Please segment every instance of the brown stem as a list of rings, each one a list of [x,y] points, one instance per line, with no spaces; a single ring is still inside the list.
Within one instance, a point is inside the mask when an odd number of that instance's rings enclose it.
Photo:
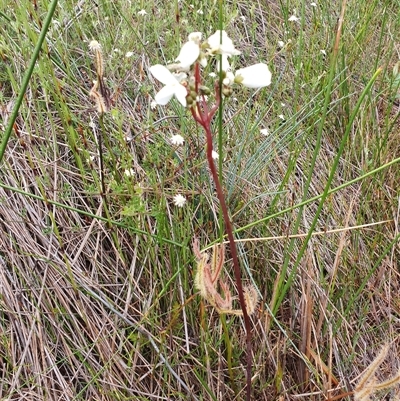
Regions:
[[[251,401],[251,384],[252,362],[252,346],[251,342],[252,338],[250,319],[247,312],[242,283],[239,262],[235,240],[234,239],[232,226],[228,212],[224,194],[212,156],[213,145],[211,127],[211,121],[219,107],[221,101],[219,83],[217,80],[215,86],[216,104],[209,110],[204,96],[201,96],[201,101],[196,103],[194,107],[191,107],[191,112],[194,119],[197,122],[203,127],[206,133],[207,153],[207,158],[209,166],[216,189],[222,212],[225,225],[225,230],[227,234],[229,241],[234,269],[234,274],[237,287],[240,304],[244,319],[246,334],[246,359],[247,363],[246,370],[246,400]],[[197,94],[201,78],[198,62],[195,67],[195,89]]]
[[[233,234],[232,226],[228,212],[223,191],[219,179],[212,155],[212,135],[210,127],[210,124],[204,124],[203,127],[206,133],[207,143],[207,158],[209,166],[216,189],[221,208],[223,215],[225,225],[225,229],[229,240],[234,270],[235,279],[237,286],[240,304],[243,314],[246,332],[246,352],[247,356],[246,381],[247,385],[246,390],[246,400],[250,401],[251,397],[251,377],[252,363],[251,328],[250,319],[246,307],[244,296],[236,245]]]

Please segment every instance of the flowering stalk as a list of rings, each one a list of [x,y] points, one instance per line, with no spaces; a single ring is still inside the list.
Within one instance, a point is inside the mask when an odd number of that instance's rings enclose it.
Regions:
[[[246,332],[246,343],[247,365],[246,370],[247,384],[246,391],[248,400],[250,399],[251,389],[251,380],[252,360],[251,356],[252,350],[251,341],[252,337],[250,319],[246,305],[242,282],[236,244],[234,239],[232,226],[229,215],[223,191],[212,155],[213,145],[211,127],[211,121],[220,104],[220,95],[218,80],[215,85],[216,104],[209,112],[208,107],[203,94],[200,102],[195,102],[195,106],[190,109],[194,119],[202,126],[206,134],[207,152],[207,159],[216,190],[223,216],[225,227],[229,242],[234,269],[234,274],[241,308],[244,320]],[[199,65],[196,63],[195,67],[196,89],[200,84]]]
[[[201,43],[202,35],[199,31],[191,33],[175,61],[180,63],[171,64],[167,67],[158,64],[150,67],[151,74],[165,86],[155,95],[155,103],[165,105],[174,97],[185,107],[189,108],[195,121],[202,126],[206,134],[207,154],[207,159],[219,200],[226,231],[229,241],[234,268],[234,272],[241,309],[232,309],[232,297],[227,284],[220,277],[224,260],[224,247],[213,246],[213,256],[210,264],[207,253],[201,253],[198,241],[194,241],[193,248],[197,261],[197,271],[195,279],[195,286],[203,297],[221,314],[243,315],[246,332],[247,372],[246,400],[250,401],[251,395],[251,381],[252,359],[250,314],[256,310],[258,299],[257,290],[252,286],[243,287],[241,278],[239,262],[233,231],[223,190],[214,161],[213,140],[211,128],[211,123],[214,116],[221,104],[221,96],[228,97],[232,95],[234,85],[257,89],[270,85],[271,81],[271,73],[265,63],[259,63],[233,72],[228,61],[230,57],[240,54],[226,32],[221,30],[210,36],[205,42]],[[211,93],[210,89],[202,85],[201,79],[200,66],[205,67],[207,63],[207,58],[220,55],[217,68],[220,72],[220,80],[215,82],[215,104],[210,107],[207,101],[208,97]],[[218,284],[222,293],[217,290]]]

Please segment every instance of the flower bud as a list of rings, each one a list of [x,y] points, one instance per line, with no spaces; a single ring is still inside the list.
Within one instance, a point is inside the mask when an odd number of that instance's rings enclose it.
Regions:
[[[190,95],[189,94],[186,98],[186,101],[187,105],[189,108],[193,106],[195,102],[195,98],[194,98]]]
[[[203,85],[199,87],[199,91],[201,95],[210,95],[211,93],[210,89],[206,86]]]
[[[232,95],[233,91],[232,87],[230,86],[225,86],[225,84],[222,88],[222,94],[226,97],[230,97]]]

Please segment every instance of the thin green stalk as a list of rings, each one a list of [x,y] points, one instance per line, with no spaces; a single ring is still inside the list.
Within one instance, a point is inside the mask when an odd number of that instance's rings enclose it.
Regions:
[[[236,234],[254,227],[290,212],[298,208],[305,206],[321,199],[323,195],[323,193],[310,198],[303,201],[295,205],[289,207],[273,214],[272,214],[236,229],[235,229],[234,233]],[[363,180],[368,177],[372,176],[381,171],[400,162],[400,157],[399,157],[389,162],[358,177],[329,190],[327,196],[335,193],[345,188]],[[216,242],[211,242],[205,250],[211,248]],[[226,238],[226,233],[223,237]]]
[[[299,31],[299,35],[298,42],[296,58],[296,71],[298,72],[302,71],[302,65],[304,62],[303,58],[304,38],[304,29],[306,24],[305,13],[305,1],[302,1],[301,13],[300,17],[301,23]],[[297,105],[300,94],[300,88],[302,84],[302,80],[300,76],[295,81],[295,89],[294,93],[295,93],[293,105],[293,109],[297,109]]]
[[[340,323],[343,319],[349,312],[352,307],[353,307],[356,300],[365,288],[370,279],[381,265],[382,261],[400,240],[400,233],[395,236],[395,237],[388,245],[384,251],[377,260],[374,265],[370,270],[358,287],[357,290],[350,300],[349,299],[348,305],[343,314],[339,314],[339,320],[335,330],[332,332],[334,336],[339,327],[341,327]]]
[[[185,383],[172,367],[171,365],[161,351],[155,340],[153,335],[144,327],[139,323],[131,319],[127,318],[124,314],[117,310],[115,306],[107,300],[101,292],[98,293],[94,291],[83,282],[80,282],[81,290],[84,293],[103,304],[106,308],[112,312],[133,329],[137,331],[146,337],[150,343],[152,347],[158,355],[161,361],[162,361],[173,376],[182,386],[188,393],[193,400],[198,401],[198,398],[193,394]]]
[[[41,196],[30,193],[20,189],[21,188],[14,187],[4,184],[0,182],[0,187],[13,192],[18,193],[23,195],[43,202],[49,204],[68,210],[75,212],[81,215],[89,217],[103,222],[112,224],[114,226],[123,228],[128,229],[137,234],[142,234],[148,236],[152,238],[159,239],[159,236],[131,226],[127,226],[126,223],[109,219],[109,218],[97,215],[59,202],[44,198]],[[161,238],[165,242],[179,247],[183,247],[184,245],[175,241],[165,238]]]
[[[101,187],[100,192],[101,190],[101,197],[103,198],[104,204],[107,210],[106,191],[104,179],[104,164],[103,157],[102,138],[105,133],[105,130],[103,118],[103,113],[101,113],[99,117],[99,121],[101,129],[101,131],[99,135],[97,135],[99,158],[100,177]]]
[[[218,174],[222,185],[223,183],[223,174],[222,176],[223,168],[223,107],[224,105],[222,93],[222,82],[223,78],[222,61],[222,54],[219,57],[220,64],[219,72],[219,78],[218,93],[220,101],[218,111],[218,152],[219,156],[218,163]],[[221,43],[222,41],[222,32],[224,24],[223,21],[224,16],[223,11],[223,0],[219,0],[219,29],[221,33]],[[220,206],[219,217],[219,228],[220,240],[222,243],[224,230],[223,223],[223,214]]]
[[[104,123],[104,114],[100,112],[99,120],[101,131],[98,136],[99,158],[100,171],[101,189],[101,196],[103,204],[103,209],[106,216],[107,226],[108,229],[111,230],[113,226],[111,223],[111,216],[109,210],[106,193],[106,189],[104,179],[104,169],[103,156],[102,139],[106,134]],[[117,233],[113,229],[111,234],[116,248],[122,260],[125,262],[125,258],[119,243]]]
[[[308,243],[317,224],[319,216],[322,211],[325,201],[328,196],[330,187],[336,172],[340,159],[347,144],[349,135],[353,127],[353,123],[356,116],[365,97],[369,92],[378,75],[381,73],[382,69],[378,69],[369,82],[362,93],[354,109],[347,126],[334,161],[326,184],[313,220],[308,231],[308,233],[299,252],[290,275],[285,284],[280,292],[275,304],[273,311],[275,313],[292,283],[296,273],[299,264],[308,245]]]
[[[317,159],[321,145],[322,137],[331,97],[331,95],[338,56],[338,51],[339,41],[341,34],[341,23],[343,22],[346,0],[343,1],[342,9],[341,22],[338,27],[336,38],[333,48],[330,65],[330,69],[325,92],[324,102],[321,114],[321,118],[317,134],[315,147],[309,169],[306,182],[304,186],[302,200],[303,201],[308,197],[308,193]],[[285,293],[285,290],[282,291],[282,287],[286,279],[286,275],[291,258],[295,245],[295,239],[291,239],[289,244],[285,252],[285,257],[283,265],[280,271],[278,280],[271,304],[271,308],[274,314],[279,307]],[[299,209],[296,220],[293,227],[293,233],[297,234],[303,215],[303,209],[302,205]],[[296,271],[295,266],[292,271]],[[286,284],[284,288],[287,288]]]
[[[236,389],[235,378],[233,369],[232,356],[232,345],[229,334],[229,329],[226,322],[226,315],[221,314],[223,315],[220,315],[220,319],[222,324],[224,336],[224,341],[226,349],[226,357],[229,376],[231,384],[232,387],[236,395]]]
[[[17,118],[18,114],[20,108],[26,92],[31,77],[42,46],[49,28],[59,0],[53,0],[50,6],[37,42],[32,54],[32,56],[27,69],[23,78],[21,87],[13,109],[10,116],[9,121],[6,127],[4,134],[3,139],[0,145],[0,163],[1,163],[15,122]]]

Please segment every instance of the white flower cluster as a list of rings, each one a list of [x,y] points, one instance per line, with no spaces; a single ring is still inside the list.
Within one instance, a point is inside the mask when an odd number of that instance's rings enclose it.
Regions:
[[[153,76],[165,86],[156,94],[155,99],[156,103],[160,105],[166,105],[174,95],[182,105],[191,107],[195,103],[196,99],[199,94],[208,94],[206,89],[199,87],[200,83],[196,81],[195,70],[195,66],[198,62],[203,68],[207,66],[208,58],[213,56],[220,55],[221,65],[219,60],[217,63],[217,71],[223,70],[223,94],[228,97],[232,92],[232,84],[240,84],[249,88],[260,88],[270,85],[271,81],[271,73],[267,65],[263,63],[259,63],[233,72],[229,62],[230,57],[240,54],[225,31],[218,30],[205,41],[201,42],[202,36],[202,32],[194,32],[189,35],[188,40],[182,47],[178,56],[175,60],[177,64],[169,65],[168,68],[159,64],[150,67],[150,71]],[[197,93],[200,89],[202,93]]]
[[[178,194],[173,197],[173,202],[175,206],[179,207],[183,207],[185,204],[187,200],[186,201],[186,197],[180,194]]]

